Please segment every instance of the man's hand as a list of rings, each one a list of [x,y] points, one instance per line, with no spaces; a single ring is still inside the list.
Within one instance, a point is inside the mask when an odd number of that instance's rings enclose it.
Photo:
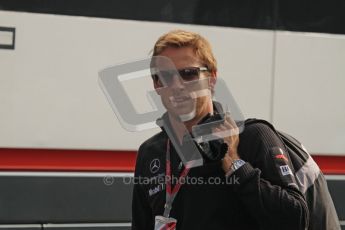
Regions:
[[[240,159],[239,155],[238,154],[239,134],[239,130],[234,120],[231,118],[229,113],[226,113],[224,119],[225,117],[225,122],[212,130],[214,135],[218,136],[224,139],[224,141],[228,146],[228,150],[224,157],[222,161],[222,166],[224,171],[227,172],[229,171],[232,164],[234,160]]]

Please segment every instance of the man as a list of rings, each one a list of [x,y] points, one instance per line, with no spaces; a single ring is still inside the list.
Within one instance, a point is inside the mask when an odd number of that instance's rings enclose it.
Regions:
[[[212,99],[211,93],[199,95],[192,90],[194,82],[208,81],[209,92],[213,92],[217,79],[217,65],[210,46],[206,39],[195,33],[178,30],[167,33],[159,38],[154,47],[153,54],[153,84],[167,111],[159,121],[163,121],[162,131],[146,141],[140,146],[136,165],[135,178],[149,178],[151,183],[135,183],[133,193],[132,214],[132,229],[177,229],[181,230],[192,229],[215,229],[219,230],[232,229],[287,229],[291,230],[306,229],[308,225],[308,209],[304,197],[297,188],[289,160],[284,161],[285,168],[283,172],[277,165],[276,155],[280,154],[287,159],[286,150],[283,144],[273,131],[264,125],[256,124],[248,127],[240,134],[236,134],[236,124],[227,113],[220,124],[212,128],[213,135],[221,137],[220,141],[212,144],[226,147],[204,149],[202,145],[196,144],[203,158],[203,165],[196,167],[187,164],[178,149],[184,147],[186,137],[192,136],[193,127],[206,122],[211,118],[223,112]],[[198,183],[181,183],[168,180],[160,181],[154,180],[171,173],[173,178],[196,178]],[[220,183],[208,183],[210,178],[218,178]],[[220,135],[230,129],[232,135],[228,136]],[[231,177],[233,183],[227,183]]]

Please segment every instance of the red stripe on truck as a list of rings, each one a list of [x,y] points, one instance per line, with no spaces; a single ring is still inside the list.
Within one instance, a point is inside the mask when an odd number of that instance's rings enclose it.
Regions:
[[[113,151],[91,150],[74,150],[40,149],[0,149],[0,169],[5,170],[26,170],[70,171],[113,171],[130,172],[134,170],[136,155],[136,151]]]
[[[136,151],[108,150],[77,150],[55,149],[32,149],[0,148],[0,170],[21,171],[25,171],[29,170],[36,171],[102,171],[125,172],[133,172],[134,170],[136,157]],[[345,174],[345,154],[341,156],[321,155],[314,154],[313,157],[325,174]]]

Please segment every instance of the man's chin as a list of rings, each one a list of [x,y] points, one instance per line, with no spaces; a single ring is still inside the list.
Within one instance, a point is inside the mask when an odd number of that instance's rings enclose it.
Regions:
[[[195,116],[196,115],[195,110],[191,111],[190,113],[180,114],[179,117],[182,122],[185,122],[193,119]]]
[[[168,112],[176,118],[176,119],[181,121],[182,122],[188,121],[193,119],[195,117],[196,113],[195,109],[177,109],[168,110]]]

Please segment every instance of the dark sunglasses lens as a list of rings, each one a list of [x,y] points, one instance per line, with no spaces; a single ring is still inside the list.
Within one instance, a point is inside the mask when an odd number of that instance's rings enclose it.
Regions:
[[[191,81],[195,80],[199,78],[199,72],[200,74],[199,68],[189,68],[185,69],[179,70],[180,75],[183,80],[186,81]]]
[[[160,71],[155,75],[157,79],[158,80],[159,80],[165,85],[170,85],[172,83],[174,75],[175,75],[177,74],[173,71]]]

